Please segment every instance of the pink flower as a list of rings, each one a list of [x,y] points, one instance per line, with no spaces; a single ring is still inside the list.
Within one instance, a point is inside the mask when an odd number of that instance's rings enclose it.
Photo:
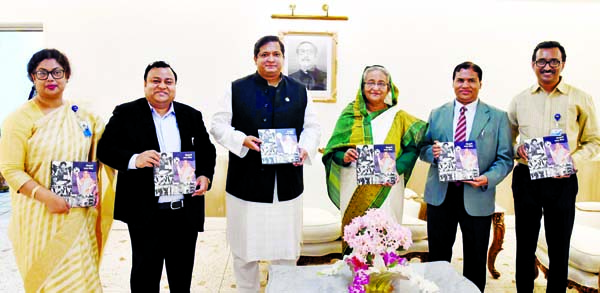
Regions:
[[[396,265],[404,265],[406,262],[406,258],[404,258],[399,256],[394,252],[388,252],[383,254],[383,258],[384,262],[387,267],[393,267]]]
[[[368,284],[370,280],[369,274],[364,270],[357,270],[359,271],[355,271],[354,277],[352,282],[348,288],[349,293],[365,293],[365,290],[364,285]]]
[[[354,218],[349,224],[344,227],[344,239],[353,250],[352,254],[346,259],[347,263],[355,273],[354,281],[348,288],[350,292],[364,292],[363,285],[368,284],[369,276],[367,272],[376,271],[386,271],[393,267],[406,264],[406,259],[399,256],[396,252],[401,249],[408,249],[412,243],[412,239],[410,230],[398,224],[384,211],[380,209],[370,209],[362,216]]]

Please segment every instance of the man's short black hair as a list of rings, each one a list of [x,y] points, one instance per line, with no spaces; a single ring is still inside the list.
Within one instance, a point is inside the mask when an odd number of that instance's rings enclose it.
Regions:
[[[149,71],[154,68],[169,68],[173,73],[175,78],[175,82],[177,82],[177,75],[176,73],[170,65],[164,61],[155,61],[147,66],[145,70],[144,77],[144,81],[146,81]]]
[[[454,80],[457,73],[464,69],[470,69],[476,72],[478,76],[480,83],[482,80],[482,69],[478,65],[474,63],[469,61],[465,61],[465,62],[459,64],[455,67],[453,71],[452,80]]]
[[[261,47],[268,43],[273,42],[278,42],[280,46],[283,56],[285,56],[285,48],[283,43],[279,38],[279,37],[271,35],[269,35],[261,38],[255,43],[254,48],[254,55],[255,59],[257,57]]]
[[[555,41],[544,41],[540,43],[539,43],[535,48],[532,55],[532,62],[536,62],[536,55],[538,50],[541,49],[546,49],[557,48],[560,50],[562,58],[561,62],[565,62],[567,57],[566,52],[564,48],[559,42]]]

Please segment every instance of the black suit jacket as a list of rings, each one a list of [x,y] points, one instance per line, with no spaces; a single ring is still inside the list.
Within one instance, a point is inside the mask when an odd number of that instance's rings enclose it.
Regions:
[[[117,106],[114,111],[98,144],[97,156],[100,161],[118,171],[114,214],[114,218],[130,224],[138,224],[153,223],[158,208],[158,197],[155,197],[153,168],[128,169],[129,160],[134,154],[138,154],[148,150],[154,150],[161,152],[150,107],[146,98],[142,98],[137,100]],[[196,177],[203,175],[207,177],[212,181],[215,166],[216,152],[207,132],[200,112],[189,106],[177,102],[173,102],[174,109],[181,140],[181,151],[196,151]],[[184,209],[190,226],[199,232],[203,232],[204,216],[204,196],[198,196],[184,195]]]

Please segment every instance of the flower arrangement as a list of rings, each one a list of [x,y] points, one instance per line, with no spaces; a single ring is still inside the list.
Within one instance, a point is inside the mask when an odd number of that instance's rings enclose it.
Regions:
[[[343,238],[353,250],[351,254],[344,257],[344,262],[338,262],[331,270],[320,272],[329,275],[337,274],[346,263],[353,273],[353,279],[348,288],[350,293],[362,293],[367,292],[367,288],[377,279],[377,290],[384,286],[388,292],[392,290],[390,278],[397,273],[407,278],[425,292],[435,292],[439,290],[435,284],[412,272],[407,265],[407,260],[396,253],[402,249],[408,249],[412,243],[411,233],[409,229],[397,223],[384,211],[380,209],[369,209],[365,215],[354,218],[349,224],[345,226]],[[387,278],[387,282],[380,279]]]

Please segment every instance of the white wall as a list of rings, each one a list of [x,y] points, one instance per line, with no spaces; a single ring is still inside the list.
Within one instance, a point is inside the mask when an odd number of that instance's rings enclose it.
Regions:
[[[208,122],[216,107],[217,101],[232,80],[253,72],[252,46],[259,37],[284,31],[333,31],[338,33],[338,102],[334,104],[317,104],[323,129],[322,146],[326,143],[341,108],[354,98],[362,69],[369,64],[382,64],[389,68],[401,92],[400,106],[424,120],[432,108],[452,99],[451,72],[455,65],[468,59],[482,66],[484,72],[481,99],[505,109],[512,97],[535,81],[530,65],[532,49],[541,40],[559,40],[566,48],[568,57],[564,74],[567,81],[585,90],[596,97],[596,104],[600,104],[599,59],[596,53],[600,47],[600,1],[520,1],[516,0],[438,1],[375,0],[371,1],[329,0],[330,15],[349,15],[350,21],[272,20],[270,14],[288,13],[289,1],[245,0],[203,1],[182,0],[174,1],[137,0],[124,1],[110,0],[95,2],[68,0],[38,1],[24,0],[4,4],[0,14],[0,22],[40,22],[44,24],[45,45],[63,50],[71,58],[73,73],[66,95],[73,98],[84,98],[107,119],[115,105],[143,96],[143,69],[152,61],[165,58],[179,74],[178,100],[199,108],[206,116]],[[325,194],[323,164],[318,162],[307,170],[307,205],[329,204]],[[296,1],[296,14],[322,14],[320,8],[324,1]]]
[[[30,58],[43,44],[43,36],[41,32],[28,32],[0,31],[0,62],[1,66],[0,73],[0,79],[6,85],[3,89],[2,107],[0,107],[0,123],[12,112],[24,103],[28,98],[32,85],[27,76],[26,66]]]

